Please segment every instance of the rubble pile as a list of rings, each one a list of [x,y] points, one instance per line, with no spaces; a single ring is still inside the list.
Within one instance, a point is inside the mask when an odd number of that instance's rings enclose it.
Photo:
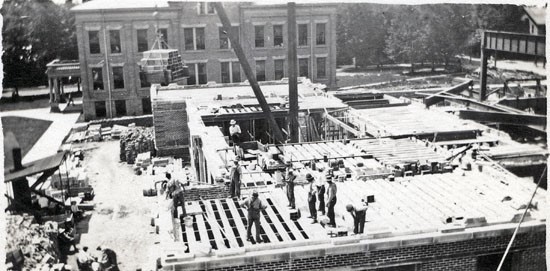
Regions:
[[[137,127],[126,130],[126,133],[122,134],[120,138],[120,160],[129,164],[134,164],[137,156],[141,153],[150,152],[153,156],[155,151],[154,146],[154,136],[152,128],[142,127]]]
[[[43,225],[32,223],[34,217],[24,214],[22,215],[7,215],[6,220],[6,235],[7,241],[6,248],[6,252],[8,252],[20,249],[24,257],[24,263],[23,270],[33,270],[47,263],[56,262],[59,254],[57,242],[57,233],[58,231],[56,223],[48,222]]]

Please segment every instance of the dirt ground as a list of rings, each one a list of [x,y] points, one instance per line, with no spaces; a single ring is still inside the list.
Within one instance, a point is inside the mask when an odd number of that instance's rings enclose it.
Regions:
[[[87,229],[87,233],[83,233],[80,240],[80,247],[88,246],[93,253],[98,245],[109,247],[117,253],[120,270],[135,270],[139,268],[143,270],[154,270],[156,258],[154,254],[157,249],[158,238],[149,222],[152,216],[152,207],[156,202],[154,197],[144,197],[142,191],[144,187],[149,186],[151,176],[138,176],[133,173],[131,166],[124,163],[119,162],[119,141],[109,141],[98,143],[90,143],[81,147],[97,146],[97,148],[85,152],[83,166],[88,173],[90,183],[94,188],[96,197],[94,198],[95,208],[92,212]]]

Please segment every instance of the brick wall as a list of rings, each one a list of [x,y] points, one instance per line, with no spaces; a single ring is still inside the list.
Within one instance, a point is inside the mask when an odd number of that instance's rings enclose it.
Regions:
[[[201,200],[201,198],[206,200],[211,199],[215,199],[226,198],[230,196],[228,187],[224,185],[216,186],[218,185],[202,185],[198,187],[194,187],[185,190],[185,197],[186,201],[194,201]]]
[[[152,103],[153,109],[153,119],[155,138],[155,145],[159,156],[173,156],[185,158],[189,158],[189,139],[190,135],[188,125],[187,126],[188,119],[185,100],[172,101],[170,100],[154,99]]]
[[[209,264],[220,264],[207,262],[206,265],[182,264],[175,265],[175,270],[190,270],[203,269],[220,271],[231,270],[304,270],[321,269],[328,270],[332,269],[337,270],[344,266],[356,269],[374,269],[386,266],[401,265],[409,263],[417,264],[420,271],[443,270],[476,270],[477,256],[493,253],[503,253],[512,234],[503,236],[479,238],[462,241],[386,249],[378,249],[372,245],[360,252],[347,253],[344,246],[324,251],[321,256],[300,258],[291,258],[291,252],[287,252],[282,256],[283,260],[268,262],[263,262],[259,257],[245,262],[257,262],[254,264],[250,264],[224,267],[208,268]],[[518,266],[526,266],[521,270],[532,270],[541,271],[546,270],[544,248],[546,236],[544,231],[538,231],[518,234],[512,247],[515,253],[521,253],[521,257],[514,257],[519,260]],[[317,255],[317,253],[309,253],[309,255]],[[282,259],[276,257],[273,259]]]

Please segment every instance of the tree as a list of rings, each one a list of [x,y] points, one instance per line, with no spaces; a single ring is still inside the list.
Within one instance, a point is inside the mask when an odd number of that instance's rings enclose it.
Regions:
[[[45,73],[47,63],[57,58],[64,59],[77,59],[78,55],[74,23],[74,18],[66,6],[59,6],[48,0],[35,1],[31,0],[13,0],[5,2],[0,11],[4,18],[2,35],[3,41],[4,87],[41,85],[45,83],[47,77]]]
[[[410,72],[414,74],[414,65],[416,61],[425,59],[427,54],[427,48],[428,34],[426,26],[427,22],[427,17],[423,16],[422,12],[418,6],[401,6],[392,20],[390,24],[389,33],[386,43],[385,51],[389,58],[396,62],[403,61],[408,61],[411,65]]]

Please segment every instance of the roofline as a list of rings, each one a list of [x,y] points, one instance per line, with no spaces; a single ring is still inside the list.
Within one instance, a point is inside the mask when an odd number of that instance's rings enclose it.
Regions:
[[[547,24],[537,24],[536,22],[531,15],[525,8],[525,6],[523,9],[525,14],[534,24],[538,26],[543,26]]]
[[[83,14],[86,13],[93,13],[102,12],[107,13],[126,12],[147,11],[179,11],[181,7],[173,7],[169,6],[171,7],[150,7],[128,8],[123,8],[101,9],[90,9],[82,10],[76,9],[71,9],[70,12],[75,13]]]
[[[305,7],[332,7],[338,7],[339,3],[322,3],[302,4],[297,4],[299,3],[295,4],[296,8]],[[282,4],[264,5],[253,5],[255,4],[251,5],[241,6],[242,9],[264,9],[267,7],[286,8],[287,6],[286,4]]]

